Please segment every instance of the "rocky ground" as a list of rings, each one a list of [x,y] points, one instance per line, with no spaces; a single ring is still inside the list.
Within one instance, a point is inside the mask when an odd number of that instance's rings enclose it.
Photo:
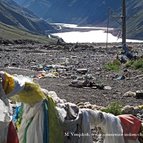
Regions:
[[[56,92],[59,97],[65,99],[70,102],[75,103],[79,105],[79,107],[83,107],[83,106],[88,108],[97,109],[103,106],[105,107],[112,102],[118,102],[123,105],[128,105],[135,106],[143,104],[143,98],[136,98],[134,94],[138,90],[142,90],[143,86],[143,72],[138,70],[128,69],[129,76],[122,80],[118,80],[116,79],[124,74],[124,65],[121,66],[121,70],[118,72],[108,71],[105,67],[106,64],[116,59],[116,55],[122,51],[118,44],[110,44],[107,49],[106,44],[59,44],[61,43],[47,45],[43,44],[35,43],[27,41],[18,41],[14,42],[4,41],[0,43],[0,70],[7,71],[8,73],[25,75],[35,79],[33,80],[39,83],[42,87]],[[133,48],[132,50],[136,51],[139,56],[143,55],[143,44],[130,44]],[[143,110],[139,111],[139,113],[137,108],[137,113],[134,114],[141,119],[143,119]],[[103,137],[98,136],[93,137],[94,141],[103,142]],[[129,112],[134,113],[136,110],[132,108],[129,108]],[[100,133],[95,128],[92,132],[96,134]],[[127,112],[128,110],[128,106],[127,107]]]
[[[101,106],[105,106],[114,101],[117,101],[124,105],[132,105],[134,106],[143,104],[143,99],[137,99],[132,96],[123,96],[128,91],[133,91],[142,90],[143,86],[143,81],[142,83],[143,76],[141,71],[130,70],[130,77],[126,79],[122,80],[116,80],[112,78],[116,75],[123,75],[123,69],[118,73],[111,71],[105,70],[105,64],[113,60],[116,56],[121,50],[117,45],[110,44],[107,49],[105,44],[55,44],[47,45],[35,43],[30,44],[24,43],[16,44],[12,43],[8,44],[2,43],[0,46],[0,70],[8,71],[10,73],[18,74],[27,75],[31,77],[36,77],[35,80],[37,82],[44,88],[55,91],[60,98],[64,98],[68,101],[75,103],[84,102],[88,102]],[[79,79],[86,76],[92,79],[96,85],[100,85],[100,87],[93,88],[89,87],[80,87],[80,88],[69,86],[73,80]],[[132,44],[133,50],[136,50],[139,54],[143,54],[143,46],[140,44]],[[49,72],[53,74],[54,73],[55,78],[46,77],[45,75]],[[42,73],[42,78],[38,78],[35,76]],[[107,87],[107,89],[102,89],[102,85]],[[44,68],[46,72],[41,72]],[[83,82],[83,79],[79,80]],[[85,72],[85,74],[83,73],[80,72]]]

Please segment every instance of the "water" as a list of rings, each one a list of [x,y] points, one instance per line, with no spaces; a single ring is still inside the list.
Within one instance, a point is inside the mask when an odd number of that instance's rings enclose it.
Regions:
[[[71,31],[69,32],[64,32],[51,34],[57,36],[63,39],[65,42],[70,43],[93,43],[91,42],[100,43],[106,43],[108,40],[108,43],[114,43],[112,42],[118,43],[122,41],[122,39],[115,36],[110,33],[109,32],[107,36],[106,29],[105,27],[78,27],[77,25],[73,24],[64,24],[58,23],[55,25],[59,25],[60,29],[65,28],[71,28]],[[127,42],[143,42],[143,41],[139,40],[137,40],[127,39]],[[109,28],[109,30],[113,30],[113,28]]]

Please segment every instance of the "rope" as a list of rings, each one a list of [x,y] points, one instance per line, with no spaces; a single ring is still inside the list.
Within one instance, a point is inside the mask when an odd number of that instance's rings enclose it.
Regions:
[[[48,110],[48,101],[45,99],[43,102],[44,118],[44,128],[43,139],[43,143],[49,143],[49,129],[48,122],[49,124]]]

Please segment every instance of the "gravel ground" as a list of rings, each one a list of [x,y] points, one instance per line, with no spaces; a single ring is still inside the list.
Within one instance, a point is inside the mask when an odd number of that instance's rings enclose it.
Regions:
[[[118,73],[111,72],[106,70],[104,66],[107,63],[111,61],[115,58],[116,54],[122,50],[114,45],[109,45],[109,48],[106,48],[104,44],[67,44],[57,45],[29,44],[24,44],[6,45],[2,44],[4,45],[0,45],[0,70],[6,71],[10,73],[18,74],[27,75],[31,77],[39,73],[38,69],[39,70],[47,65],[57,64],[66,66],[68,70],[61,73],[59,78],[51,78],[35,79],[42,87],[56,92],[60,98],[64,98],[68,101],[75,103],[84,102],[88,102],[98,105],[105,106],[114,101],[118,101],[125,105],[132,105],[134,106],[142,104],[142,99],[137,99],[133,97],[123,97],[123,94],[128,91],[132,91],[141,90],[143,86],[142,77],[135,77],[138,75],[142,75],[143,73],[140,71],[129,70],[131,74],[130,79],[120,80],[113,80],[112,77],[115,73],[116,74],[122,75],[123,69]],[[71,82],[71,77],[74,75],[79,76],[75,71],[79,68],[84,68],[88,69],[88,73],[94,77],[97,84],[101,84],[109,86],[113,89],[110,90],[106,90],[87,88],[79,88],[68,86]],[[139,54],[143,54],[142,45],[140,44],[133,44],[133,49],[139,52]]]
[[[6,43],[0,45],[0,70],[7,71],[8,73],[25,75],[30,77],[34,77],[39,74],[45,67],[49,67],[46,65],[57,65],[64,66],[67,71],[60,69],[59,73],[59,77],[55,78],[49,78],[47,77],[39,79],[38,77],[33,79],[40,84],[42,88],[48,89],[50,91],[55,91],[59,97],[65,99],[69,102],[75,103],[77,104],[83,102],[89,102],[98,106],[106,106],[112,102],[117,101],[124,105],[129,105],[136,106],[142,104],[143,99],[137,99],[131,96],[127,97],[122,96],[128,91],[132,91],[134,92],[138,90],[142,90],[143,84],[142,80],[143,78],[143,74],[141,71],[129,70],[130,74],[130,78],[123,80],[112,80],[114,75],[123,75],[123,68],[117,73],[110,71],[105,70],[105,64],[112,61],[121,50],[117,45],[110,44],[108,49],[104,44],[67,44],[57,45],[59,44],[51,45],[46,45],[35,43],[30,44],[26,43],[14,44],[15,43],[10,44]],[[94,89],[89,87],[81,88],[73,87],[69,86],[74,77],[79,77],[82,75],[77,73],[77,69],[81,68],[88,70],[87,74],[94,77],[94,82],[99,85],[106,85],[111,87],[112,89],[105,90],[98,89],[100,88]],[[141,55],[143,55],[143,45],[139,44],[131,44],[133,50],[137,51]],[[103,142],[103,138],[99,136],[94,136],[93,139],[95,141],[99,141]],[[99,133],[97,129],[95,129],[91,132],[97,134]]]

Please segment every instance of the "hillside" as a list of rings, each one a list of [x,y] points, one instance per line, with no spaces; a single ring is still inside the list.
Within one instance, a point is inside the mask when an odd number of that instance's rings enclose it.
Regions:
[[[42,43],[46,43],[55,42],[55,39],[51,39],[51,37],[49,40],[49,38],[45,36],[35,35],[22,30],[14,27],[12,26],[7,25],[0,22],[0,40],[29,40],[38,42]]]
[[[19,6],[18,4],[11,0],[1,0],[0,3],[0,22],[2,22],[6,24],[14,26],[18,28],[20,28],[33,33],[44,34],[45,34],[45,30],[47,32],[53,31],[55,29],[52,26],[45,21],[41,19],[40,19],[29,10],[26,9]]]
[[[143,9],[142,11],[143,7],[143,0],[136,0],[132,1],[130,0],[128,3],[127,8],[128,6],[127,12],[128,16],[127,14],[127,31],[128,37],[132,38],[141,39],[143,40]]]

